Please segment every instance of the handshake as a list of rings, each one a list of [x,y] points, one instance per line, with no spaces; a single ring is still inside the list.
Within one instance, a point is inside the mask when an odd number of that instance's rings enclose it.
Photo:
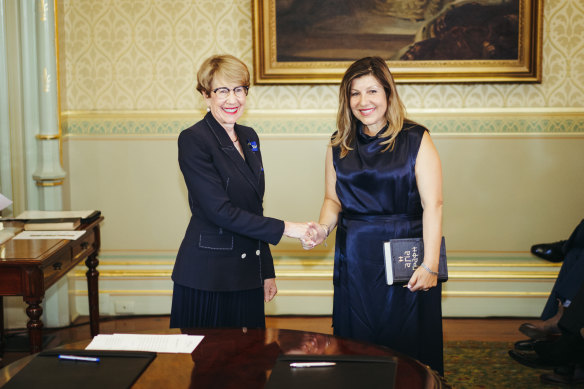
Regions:
[[[325,224],[319,224],[313,221],[304,223],[289,222],[285,221],[285,226],[284,235],[291,238],[300,239],[302,246],[305,250],[309,250],[325,241],[330,232],[330,228]]]

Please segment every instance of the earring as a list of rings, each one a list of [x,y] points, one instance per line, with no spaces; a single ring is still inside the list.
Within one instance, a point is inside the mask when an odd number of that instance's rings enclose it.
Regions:
[[[210,112],[211,111],[210,107],[207,107],[207,112]]]

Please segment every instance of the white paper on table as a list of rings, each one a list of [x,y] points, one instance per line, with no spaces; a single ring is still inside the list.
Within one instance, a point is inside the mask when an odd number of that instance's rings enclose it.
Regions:
[[[73,231],[23,231],[16,235],[12,240],[25,239],[61,239],[76,240],[85,234],[86,231],[82,230],[77,230]]]
[[[13,203],[12,201],[0,193],[0,211],[9,206]]]
[[[119,334],[107,335],[101,334],[94,337],[92,341],[86,348],[88,350],[104,350],[127,351],[146,351],[164,353],[192,353],[205,336],[180,334],[159,335],[139,334]]]

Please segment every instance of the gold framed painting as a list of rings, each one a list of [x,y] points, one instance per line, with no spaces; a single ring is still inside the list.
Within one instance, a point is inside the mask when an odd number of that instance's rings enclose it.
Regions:
[[[355,60],[363,57],[377,55],[387,60],[397,82],[408,83],[537,82],[541,82],[542,0],[277,0],[252,0],[254,53],[254,83],[259,84],[316,84],[339,83],[346,68]]]

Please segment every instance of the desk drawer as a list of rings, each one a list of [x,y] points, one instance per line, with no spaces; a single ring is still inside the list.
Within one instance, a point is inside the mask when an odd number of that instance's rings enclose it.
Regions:
[[[84,236],[77,240],[72,242],[71,249],[71,256],[72,260],[75,264],[83,260],[88,256],[95,251],[95,230],[91,228]]]
[[[55,282],[72,268],[72,264],[70,251],[66,249],[57,255],[55,255],[46,261],[42,265],[43,277],[45,281],[45,289],[47,288]]]

